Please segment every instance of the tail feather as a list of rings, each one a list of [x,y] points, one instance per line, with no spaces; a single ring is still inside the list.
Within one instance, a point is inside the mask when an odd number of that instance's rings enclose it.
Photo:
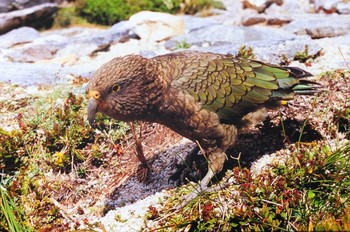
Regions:
[[[322,85],[318,83],[306,80],[300,80],[300,82],[296,85],[292,87],[293,92],[299,95],[311,95],[322,92],[326,91],[324,90]]]
[[[287,90],[291,90],[294,94],[303,95],[310,95],[315,94],[321,92],[325,91],[324,90],[322,85],[316,82],[310,81],[303,78],[305,78],[313,76],[312,74],[304,70],[297,67],[283,67],[289,71],[289,76],[290,77],[279,80],[279,84],[280,88]]]
[[[266,104],[273,107],[280,105],[284,105],[286,101],[293,99],[295,95],[313,95],[325,91],[322,85],[316,82],[303,79],[314,75],[306,71],[296,67],[282,67],[289,72],[289,75],[290,76],[278,79],[277,80],[279,84],[279,89],[273,91],[269,102]]]
[[[303,78],[313,76],[312,74],[304,70],[297,67],[283,67],[289,71],[290,77],[299,78]]]

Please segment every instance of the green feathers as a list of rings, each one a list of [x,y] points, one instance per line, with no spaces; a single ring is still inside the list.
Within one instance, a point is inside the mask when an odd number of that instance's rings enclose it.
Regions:
[[[172,79],[172,87],[179,91],[183,91],[190,95],[201,104],[203,108],[216,112],[219,115],[221,122],[230,124],[239,122],[243,116],[250,112],[254,111],[263,106],[277,106],[283,100],[288,100],[293,98],[294,93],[301,94],[307,94],[317,92],[317,84],[299,79],[303,77],[311,76],[311,74],[297,68],[281,67],[270,65],[257,61],[241,59],[236,59],[231,55],[224,55],[208,53],[192,52],[185,52],[173,53],[170,57],[162,56],[155,59],[162,61],[167,58],[167,64],[172,63],[172,73],[177,73],[171,77]]]

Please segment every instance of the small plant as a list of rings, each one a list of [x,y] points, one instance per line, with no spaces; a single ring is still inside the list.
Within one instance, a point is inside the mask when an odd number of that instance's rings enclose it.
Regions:
[[[87,24],[86,20],[78,16],[78,12],[76,7],[72,6],[68,7],[64,7],[59,9],[55,16],[53,26],[54,27],[62,28],[71,26],[72,25],[83,24]]]
[[[304,50],[305,51],[298,52],[295,54],[293,59],[300,62],[300,63],[304,63],[308,66],[311,66],[312,62],[313,62],[314,56],[310,55],[309,53],[309,49],[308,45],[305,45]]]
[[[191,44],[187,43],[186,40],[182,40],[182,41],[177,42],[175,48],[176,49],[187,49],[191,47]]]
[[[0,184],[0,226],[1,230],[5,230],[13,232],[30,231],[32,231],[31,228],[24,226],[23,219],[24,213],[22,209],[17,206],[14,200],[8,193],[5,187],[6,183],[5,184],[3,180]]]
[[[204,11],[214,7],[221,8],[222,8],[222,4],[219,3],[219,1],[207,0],[178,0],[173,2],[177,2],[177,5],[179,5],[179,11],[183,13],[192,15],[202,11]]]
[[[252,47],[248,47],[247,49],[246,45],[242,45],[239,49],[239,50],[236,56],[237,57],[245,59],[255,59],[256,57],[253,51],[253,48]]]
[[[279,64],[284,65],[288,65],[292,62],[288,59],[288,56],[287,55],[283,53],[281,56],[281,63]]]

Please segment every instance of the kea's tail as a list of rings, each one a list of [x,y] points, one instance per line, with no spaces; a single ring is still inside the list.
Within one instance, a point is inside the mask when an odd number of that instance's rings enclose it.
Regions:
[[[282,102],[276,101],[282,103],[289,100],[293,99],[295,94],[300,95],[313,95],[317,93],[323,92],[325,91],[324,87],[320,84],[316,82],[304,79],[313,75],[312,74],[301,69],[296,67],[284,67],[285,70],[288,70],[289,74],[288,77],[280,78],[277,79],[279,85],[278,89],[273,91],[271,99],[278,100]]]

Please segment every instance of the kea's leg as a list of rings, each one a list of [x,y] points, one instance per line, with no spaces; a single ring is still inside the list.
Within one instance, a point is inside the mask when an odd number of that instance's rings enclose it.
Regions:
[[[176,172],[169,177],[169,181],[174,181],[174,183],[177,179],[179,184],[183,182],[188,172],[184,171],[186,170],[191,171],[192,165],[194,161],[198,158],[198,154],[199,150],[200,150],[198,145],[197,145],[187,154],[183,163],[177,166],[177,168]]]
[[[224,163],[227,157],[225,153],[220,149],[215,149],[215,150],[207,152],[206,156],[208,161],[208,172],[198,185],[196,185],[193,191],[185,197],[185,200],[181,203],[181,207],[185,206],[186,205],[192,200],[196,197],[202,192],[208,190],[208,187],[209,183],[214,176],[215,174],[219,173],[222,169],[224,165]]]
[[[203,191],[210,191],[208,185],[211,180],[215,174],[219,173],[222,169],[225,161],[227,157],[225,152],[228,147],[233,144],[236,138],[237,134],[237,128],[232,125],[223,125],[222,128],[224,130],[223,135],[220,139],[216,140],[217,147],[213,148],[205,148],[204,154],[207,159],[208,163],[208,172],[199,184],[195,188],[191,193],[186,196],[184,201],[181,204],[181,206],[185,206],[187,204],[196,197]]]
[[[215,149],[214,151],[210,152],[209,151],[207,155],[208,167],[208,171],[204,178],[201,180],[200,185],[201,190],[206,190],[208,186],[210,181],[214,176],[215,174],[219,173],[222,169],[224,165],[224,163],[227,158],[226,154],[220,149]]]

